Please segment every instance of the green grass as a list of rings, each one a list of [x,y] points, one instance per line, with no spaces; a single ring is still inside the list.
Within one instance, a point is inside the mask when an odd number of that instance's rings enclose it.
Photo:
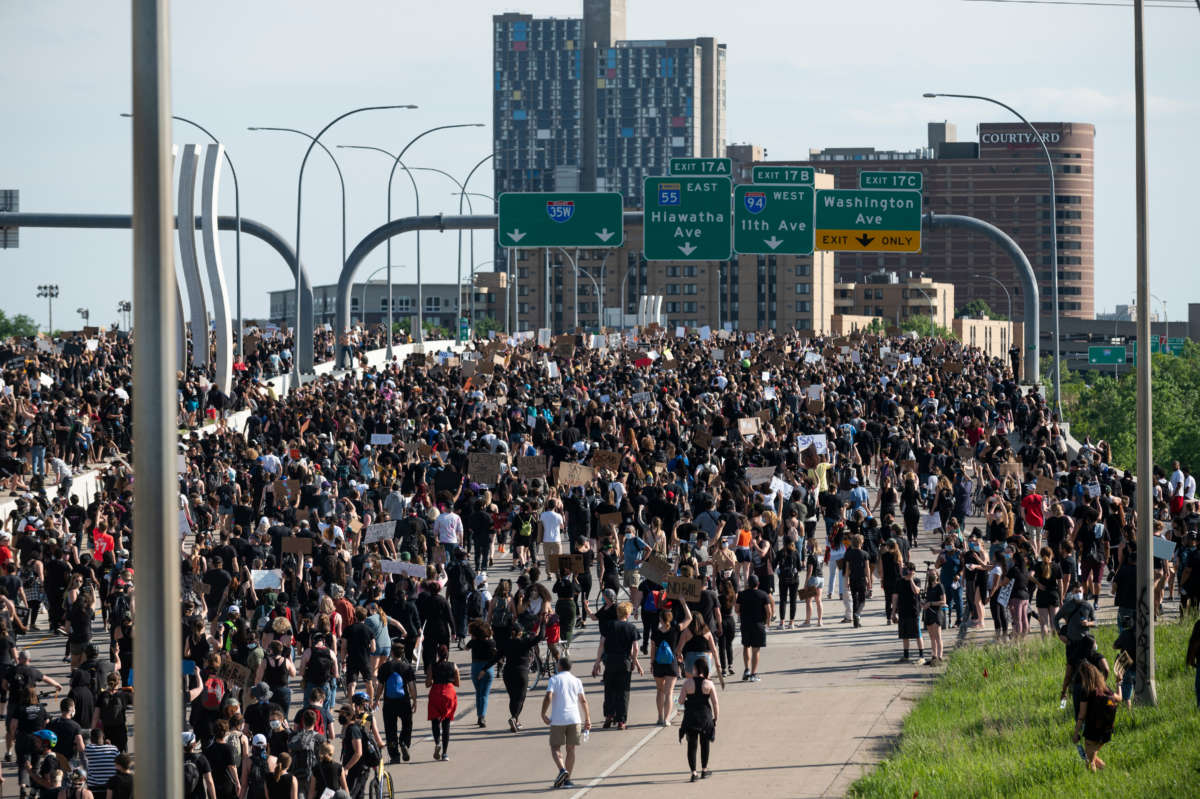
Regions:
[[[1200,796],[1200,717],[1194,694],[1195,672],[1185,666],[1186,646],[1195,617],[1180,623],[1162,624],[1156,631],[1158,707],[1119,711],[1112,740],[1100,753],[1108,768],[1096,774],[1088,772],[1071,741],[1071,710],[1058,710],[1058,697],[1064,666],[1063,646],[1056,639],[1040,643],[1035,633],[1025,646],[961,647],[950,656],[947,671],[907,716],[897,749],[872,772],[854,783],[848,794],[855,799],[956,799],[994,797],[998,799],[1075,799],[1083,797],[1153,797],[1175,799]],[[1102,653],[1113,662],[1115,628],[1099,628],[1097,638]]]

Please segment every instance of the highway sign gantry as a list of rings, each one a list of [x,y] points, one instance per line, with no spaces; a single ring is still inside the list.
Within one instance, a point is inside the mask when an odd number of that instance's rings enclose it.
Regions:
[[[752,182],[756,184],[786,184],[814,186],[814,171],[813,167],[783,165],[757,165],[752,168]]]
[[[644,184],[643,249],[646,260],[728,260],[732,257],[731,180],[727,177],[699,177],[669,176],[646,178]]]
[[[903,189],[921,191],[923,187],[923,173],[917,172],[865,171],[859,172],[859,189]]]
[[[710,158],[671,158],[669,162],[669,176],[731,176],[732,162],[730,158]]]
[[[921,252],[921,192],[906,190],[817,190],[816,195],[815,228],[815,246],[817,250],[861,252]]]
[[[811,255],[813,250],[814,189],[810,186],[779,184],[742,184],[734,187],[734,249],[737,253]]]
[[[1088,361],[1089,365],[1125,365],[1127,358],[1127,352],[1125,346],[1121,345],[1119,346],[1089,346],[1088,351]]]
[[[624,242],[623,217],[623,199],[621,193],[505,193],[500,195],[498,217],[498,242],[500,246],[526,248],[557,247],[585,247],[594,248],[621,247]]]

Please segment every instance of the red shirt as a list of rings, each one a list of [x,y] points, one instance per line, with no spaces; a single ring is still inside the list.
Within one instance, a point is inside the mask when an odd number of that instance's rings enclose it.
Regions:
[[[1031,526],[1040,528],[1044,526],[1043,502],[1043,498],[1040,494],[1032,493],[1024,497],[1020,502],[1024,512],[1025,522]]]
[[[0,566],[13,561],[13,555],[11,549],[6,545],[0,545]]]
[[[112,535],[101,531],[97,528],[93,533],[93,556],[97,561],[102,560],[105,553],[115,550],[115,543]]]

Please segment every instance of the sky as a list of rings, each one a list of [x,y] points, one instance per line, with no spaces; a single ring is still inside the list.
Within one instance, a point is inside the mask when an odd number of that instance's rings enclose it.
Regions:
[[[1135,285],[1132,8],[937,1],[714,0],[628,0],[627,36],[645,39],[714,35],[727,45],[728,141],[761,143],[772,160],[804,159],[811,147],[860,146],[906,150],[925,145],[927,121],[954,121],[961,140],[973,140],[978,122],[1008,121],[978,101],[921,98],[925,91],[981,94],[1004,100],[1032,120],[1095,123],[1096,308],[1099,312],[1130,301]],[[435,125],[480,122],[488,127],[434,132],[412,147],[407,163],[447,170],[460,178],[491,148],[491,16],[508,11],[563,17],[581,16],[580,0],[417,2],[413,0],[208,0],[172,4],[172,113],[196,119],[224,141],[238,170],[243,213],[295,239],[296,174],[307,142],[293,134],[249,132],[247,126],[287,126],[315,132],[343,111],[359,106],[412,103],[420,109],[370,112],[346,119],[324,135],[326,144],[374,145],[395,152],[414,136]],[[0,188],[20,189],[22,211],[128,213],[131,203],[131,138],[129,121],[130,47],[128,3],[75,0],[0,0],[0,109]],[[1200,122],[1200,11],[1183,1],[1180,9],[1146,9],[1150,290],[1167,301],[1171,318],[1186,319],[1186,301],[1200,301],[1200,266],[1193,243],[1200,163],[1194,143]],[[37,284],[58,283],[55,328],[78,328],[77,308],[89,308],[93,325],[115,322],[118,302],[131,298],[131,234],[121,231],[38,230],[22,229],[19,249],[0,250],[0,309],[47,323],[46,301],[35,298]],[[314,154],[305,172],[302,256],[314,284],[335,283],[341,258],[341,206],[336,173],[327,159]],[[348,247],[385,220],[388,161],[380,153],[336,151],[346,179]],[[248,319],[267,315],[269,290],[288,287],[291,275],[268,246],[245,236],[242,254],[243,308]],[[424,281],[454,282],[457,268],[457,233],[428,233],[421,239]],[[458,198],[448,178],[418,172],[423,212],[457,213]],[[394,279],[398,284],[415,280],[415,239],[410,235],[393,243]],[[393,216],[413,214],[412,188],[397,180]],[[222,233],[221,244],[231,292],[234,281],[234,236]],[[492,235],[475,234],[475,261],[490,259]],[[492,177],[485,167],[472,180],[471,189],[490,194]],[[221,213],[233,214],[232,182],[222,179]],[[176,144],[204,141],[194,130],[176,124]],[[367,260],[371,270],[386,263],[382,248]]]

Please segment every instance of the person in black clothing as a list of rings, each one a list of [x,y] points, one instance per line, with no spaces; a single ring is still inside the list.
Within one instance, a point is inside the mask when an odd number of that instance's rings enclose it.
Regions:
[[[376,705],[380,704],[381,697],[386,745],[392,764],[401,760],[409,762],[413,722],[413,716],[418,698],[415,672],[411,663],[405,660],[405,646],[401,643],[393,643],[389,659],[380,665],[376,674]],[[400,720],[400,730],[397,736],[397,720]]]
[[[783,628],[785,617],[787,618],[787,626],[790,630],[794,625],[798,593],[802,574],[804,567],[793,536],[789,535],[784,538],[784,547],[778,558],[775,568],[779,583],[780,595],[779,628]]]
[[[638,658],[638,631],[628,619],[632,608],[630,603],[622,602],[616,606],[616,619],[606,631],[601,624],[602,635],[592,673],[594,677],[599,675],[603,663],[604,681],[604,729],[614,726],[621,730],[626,729],[627,723],[631,673],[634,668],[640,676],[644,673]]]
[[[915,577],[915,569],[912,563],[906,563],[901,572],[901,577],[893,601],[893,623],[898,623],[898,637],[902,640],[903,654],[899,662],[904,663],[910,662],[909,648],[911,640],[916,639],[919,657],[923,659],[923,648],[919,625],[920,593]]]
[[[520,617],[514,621],[510,635],[503,643],[502,647],[493,660],[489,663],[489,667],[503,660],[502,678],[509,697],[510,716],[508,722],[511,731],[516,732],[522,729],[520,719],[528,689],[528,680],[534,648],[544,639],[544,628],[535,635],[531,634],[525,617]]]
[[[841,567],[845,570],[846,580],[852,596],[853,618],[853,624],[855,628],[861,627],[861,614],[867,594],[871,587],[873,576],[869,559],[863,549],[863,536],[855,533],[850,540],[850,546],[847,550],[841,562]]]
[[[483,571],[491,566],[491,554],[494,537],[493,523],[491,514],[487,512],[481,499],[473,502],[472,511],[463,522],[473,544],[474,556],[474,568],[476,572]]]
[[[735,608],[740,621],[744,666],[743,681],[760,682],[758,671],[760,651],[766,644],[767,630],[774,615],[774,601],[770,594],[760,589],[757,575],[751,574],[747,581],[747,588],[737,594]]]
[[[366,683],[368,694],[374,690],[370,665],[377,646],[375,635],[365,623],[367,613],[364,607],[360,606],[355,609],[355,622],[348,627],[343,635],[346,665],[344,673],[345,690],[348,695],[353,695],[359,677]]]
[[[580,588],[574,577],[569,565],[560,567],[559,578],[555,581],[552,591],[557,598],[554,609],[559,618],[562,641],[569,647],[574,632],[576,616],[576,600],[580,592]]]
[[[453,560],[446,568],[447,581],[445,588],[452,609],[453,627],[453,639],[458,642],[458,648],[462,649],[466,641],[468,619],[467,606],[467,596],[474,586],[475,574],[467,560],[468,554],[464,549],[458,549]]]
[[[416,604],[424,626],[422,650],[422,664],[426,673],[435,658],[438,645],[449,645],[453,626],[453,614],[450,604],[445,597],[441,595],[441,585],[436,581],[430,580],[425,585],[425,592],[417,597]],[[465,614],[465,593],[464,595],[464,616]]]

